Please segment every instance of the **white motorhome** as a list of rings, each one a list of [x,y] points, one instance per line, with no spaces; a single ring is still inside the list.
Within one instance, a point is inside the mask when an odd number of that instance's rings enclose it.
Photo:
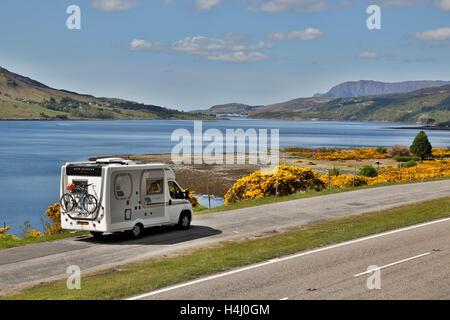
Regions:
[[[66,230],[90,231],[93,236],[98,237],[105,233],[130,231],[133,237],[138,238],[142,236],[144,228],[153,226],[176,225],[181,229],[189,229],[193,216],[193,211],[189,199],[189,192],[184,192],[175,179],[175,175],[172,169],[166,164],[136,164],[135,162],[118,158],[108,158],[90,162],[68,163],[62,167],[60,187],[61,197],[61,218],[62,228]]]

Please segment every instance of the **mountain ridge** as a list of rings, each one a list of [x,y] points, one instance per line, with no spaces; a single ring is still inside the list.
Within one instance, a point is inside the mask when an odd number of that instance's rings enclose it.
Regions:
[[[438,87],[450,84],[450,81],[434,80],[403,81],[401,82],[385,82],[370,80],[360,80],[358,81],[350,81],[338,84],[330,89],[327,93],[321,94],[319,93],[314,95],[314,97],[335,98],[346,98],[388,94],[412,92],[420,89],[432,87]]]
[[[434,118],[444,121],[450,121],[450,109],[446,111],[448,88],[450,82],[444,81],[405,81],[399,83],[410,87],[402,86],[402,90],[410,89],[419,86],[430,86],[412,91],[379,95],[370,95],[359,97],[338,97],[340,98],[316,96],[308,98],[298,98],[283,102],[263,106],[253,107],[243,104],[235,103],[215,106],[203,111],[209,114],[220,114],[230,110],[229,105],[233,106],[232,113],[251,118],[298,120],[337,120],[356,121],[360,120],[373,121],[425,122]],[[389,84],[370,80],[366,83]],[[353,81],[346,84],[363,83],[360,81]],[[449,83],[443,86],[436,86],[443,83]],[[428,95],[433,97],[426,101]]]
[[[450,85],[446,85],[439,87],[424,88],[412,92],[383,95],[375,95],[363,97],[343,98],[330,99],[328,102],[308,108],[299,109],[279,114],[263,113],[252,114],[252,118],[279,118],[297,120],[330,120],[353,121],[382,121],[414,123],[443,122],[450,121]]]

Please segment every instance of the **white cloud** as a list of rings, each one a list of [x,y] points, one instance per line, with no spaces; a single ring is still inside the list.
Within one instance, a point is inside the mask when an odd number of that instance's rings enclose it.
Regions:
[[[258,1],[246,0],[254,3],[248,9],[251,11],[260,11],[272,13],[276,13],[289,11],[293,11],[299,13],[309,13],[318,12],[322,11],[329,10],[341,9],[352,5],[354,1],[346,0],[342,0],[335,4],[336,1],[320,0],[278,0],[262,1]],[[327,3],[330,1],[331,5]]]
[[[428,5],[426,6],[432,5],[444,11],[450,11],[450,0],[372,0],[371,2],[387,8],[392,7],[411,7],[421,5]]]
[[[95,9],[101,11],[109,12],[122,11],[126,11],[131,9],[139,5],[139,3],[133,0],[92,0],[91,2],[91,6]]]
[[[444,11],[450,11],[450,0],[437,0],[436,2],[435,0],[434,6],[439,8],[440,9]]]
[[[227,62],[239,63],[244,62],[251,62],[262,61],[268,59],[268,57],[262,53],[258,52],[247,52],[240,51],[236,52],[226,53],[210,56],[207,57],[208,60],[213,60]]]
[[[135,51],[145,50],[152,51],[161,51],[165,49],[167,47],[163,44],[158,42],[149,42],[145,40],[137,39],[133,39],[129,45],[129,49]]]
[[[378,59],[379,57],[377,53],[373,52],[370,52],[367,51],[359,53],[357,57],[361,59]]]
[[[323,32],[317,29],[311,27],[304,30],[297,30],[291,31],[287,33],[279,32],[272,32],[267,34],[267,38],[271,40],[281,41],[286,40],[290,40],[294,39],[306,41],[313,40],[323,36],[324,34]]]
[[[371,1],[377,4],[378,4],[383,7],[410,7],[420,5],[429,2],[429,0],[380,0],[376,1]]]
[[[415,38],[420,40],[429,41],[440,41],[450,39],[450,27],[446,27],[442,28],[434,29],[427,30],[423,32],[416,32],[414,35]]]
[[[239,62],[260,61],[268,58],[267,56],[257,50],[272,48],[273,44],[262,41],[252,44],[241,41],[241,37],[234,34],[227,34],[224,39],[210,38],[203,36],[188,37],[182,40],[175,42],[172,46],[173,50],[195,55],[210,60],[216,60],[228,62]]]
[[[129,45],[129,50],[136,51],[175,51],[199,57],[206,60],[210,60],[239,63],[261,61],[269,58],[259,50],[272,48],[274,46],[271,43],[262,41],[255,43],[248,43],[243,40],[243,35],[234,33],[228,33],[222,38],[210,38],[203,36],[188,37],[182,40],[177,41],[170,46],[159,42],[151,42],[140,39],[133,39]]]
[[[271,40],[280,41],[287,40],[287,34],[282,32],[269,32],[266,37]]]
[[[221,0],[196,0],[195,3],[194,7],[198,10],[201,11],[207,11],[220,4],[221,2]]]

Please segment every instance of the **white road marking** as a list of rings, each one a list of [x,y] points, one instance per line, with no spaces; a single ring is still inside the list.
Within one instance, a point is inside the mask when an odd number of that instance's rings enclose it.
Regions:
[[[286,297],[279,300],[283,301],[288,300],[290,298]]]
[[[422,254],[412,257],[405,259],[392,263],[388,264],[372,270],[367,271],[354,275],[354,277],[357,277],[366,274],[372,273],[377,270],[379,270],[395,265],[405,262],[415,259],[431,254],[432,253],[429,252]]]
[[[293,259],[304,256],[341,247],[385,236],[419,228],[443,222],[450,221],[450,218],[444,218],[438,220],[411,226],[386,232],[349,241],[301,253],[271,260],[226,272],[195,280],[153,291],[143,294],[126,299],[127,300],[137,300],[155,295],[189,286],[208,281],[220,278],[261,267],[272,264]]]

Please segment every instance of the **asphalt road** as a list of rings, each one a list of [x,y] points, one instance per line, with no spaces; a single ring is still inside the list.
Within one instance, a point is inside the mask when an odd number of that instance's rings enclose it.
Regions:
[[[144,238],[137,240],[126,240],[113,235],[105,237],[101,240],[95,240],[89,236],[37,244],[0,251],[0,293],[7,288],[67,277],[67,266],[78,265],[83,272],[101,269],[128,262],[169,254],[175,251],[207,245],[234,238],[251,238],[266,234],[273,234],[285,228],[317,221],[381,210],[415,202],[445,197],[450,195],[450,180],[368,189],[297,200],[194,217],[192,230],[186,231],[178,231],[168,227],[150,229]]]
[[[225,273],[168,288],[133,298],[141,299],[204,300],[242,299],[249,300],[348,299],[450,299],[450,218],[438,222],[391,233],[382,234],[374,238],[365,238],[338,245],[289,256],[281,259],[277,259]],[[377,266],[379,270],[379,284],[374,279],[374,272],[367,272],[369,266]],[[370,288],[367,284],[369,278]]]

